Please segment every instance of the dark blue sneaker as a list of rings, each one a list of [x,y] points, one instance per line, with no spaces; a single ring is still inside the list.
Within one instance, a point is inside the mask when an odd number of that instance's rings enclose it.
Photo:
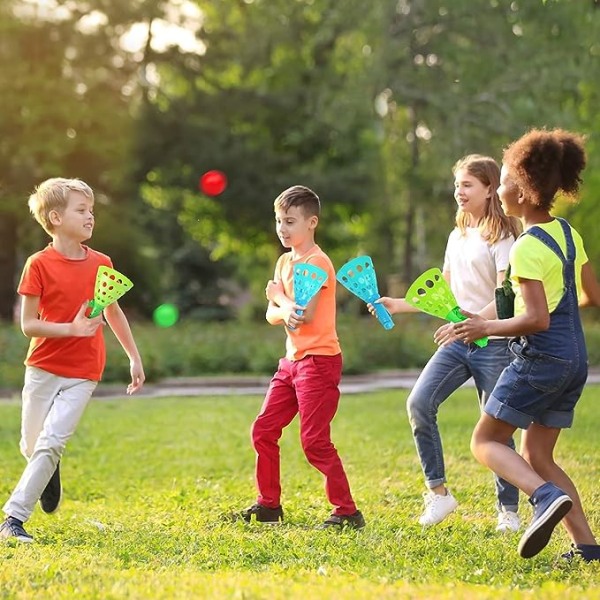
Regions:
[[[54,513],[58,508],[60,504],[62,496],[62,490],[60,474],[60,461],[56,467],[55,471],[41,495],[40,500],[41,507],[44,512],[48,514]]]
[[[570,561],[579,558],[585,562],[600,561],[600,545],[594,544],[571,544],[571,550],[562,554],[561,558]]]
[[[9,515],[0,527],[0,538],[6,540],[16,540],[20,542],[27,543],[33,542],[33,537],[24,530],[23,526],[23,522]]]
[[[519,542],[518,551],[521,557],[530,558],[538,554],[548,543],[554,529],[571,508],[573,504],[571,499],[566,493],[551,482],[547,482],[534,491],[529,501],[534,506],[534,513],[532,521]]]

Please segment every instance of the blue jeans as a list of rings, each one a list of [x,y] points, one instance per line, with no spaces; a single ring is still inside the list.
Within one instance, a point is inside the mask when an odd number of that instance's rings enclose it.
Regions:
[[[407,409],[416,447],[421,463],[427,486],[431,489],[445,483],[446,479],[442,443],[437,423],[437,416],[440,405],[464,383],[472,377],[476,387],[481,409],[485,405],[500,375],[513,357],[509,350],[507,339],[491,339],[484,349],[472,344],[466,345],[458,340],[445,347],[440,347],[429,361],[421,373],[407,400]],[[503,479],[495,476],[498,506],[516,512],[518,504],[518,489]],[[511,437],[509,446],[514,449],[514,442]]]

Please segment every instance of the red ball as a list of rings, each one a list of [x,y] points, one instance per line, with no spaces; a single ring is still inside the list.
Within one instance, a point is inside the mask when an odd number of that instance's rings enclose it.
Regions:
[[[210,196],[215,196],[221,194],[225,189],[227,185],[227,179],[224,173],[218,170],[210,170],[203,174],[200,180],[200,188],[203,193]]]

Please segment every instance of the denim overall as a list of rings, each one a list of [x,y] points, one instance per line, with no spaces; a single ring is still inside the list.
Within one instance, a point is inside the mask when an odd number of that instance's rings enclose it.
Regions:
[[[546,330],[511,340],[510,349],[516,357],[502,374],[484,410],[487,414],[525,430],[533,422],[549,427],[567,428],[572,425],[574,407],[583,391],[588,371],[586,346],[579,313],[574,265],[575,248],[569,224],[563,219],[558,218],[565,236],[567,249],[566,259],[555,239],[536,225],[521,235],[533,235],[554,252],[563,263],[564,293],[558,305],[550,315],[550,327]]]

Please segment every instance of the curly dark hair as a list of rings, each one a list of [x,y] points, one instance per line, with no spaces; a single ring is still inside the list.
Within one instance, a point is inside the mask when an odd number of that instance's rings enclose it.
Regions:
[[[575,202],[582,180],[580,175],[586,165],[586,158],[583,136],[560,129],[547,130],[543,129],[533,129],[511,144],[504,151],[503,162],[510,170],[515,180],[529,202],[542,209],[550,210],[559,191]]]

